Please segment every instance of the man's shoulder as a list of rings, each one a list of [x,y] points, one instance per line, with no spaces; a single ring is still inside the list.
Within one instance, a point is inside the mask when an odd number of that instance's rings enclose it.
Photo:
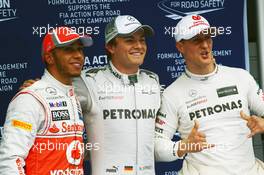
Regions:
[[[100,67],[98,67],[90,68],[86,70],[84,70],[83,69],[82,74],[86,76],[84,77],[93,77],[97,75],[97,74],[106,70],[107,69],[107,65],[104,66]]]
[[[140,74],[144,74],[148,76],[148,77],[153,79],[157,81],[159,84],[159,78],[157,74],[151,71],[144,69],[140,69],[140,73],[139,71]]]
[[[238,78],[237,76],[243,76],[241,77],[246,76],[251,74],[246,70],[241,68],[235,67],[226,66],[222,65],[219,65],[219,69],[223,71],[223,72],[227,74],[236,76]]]

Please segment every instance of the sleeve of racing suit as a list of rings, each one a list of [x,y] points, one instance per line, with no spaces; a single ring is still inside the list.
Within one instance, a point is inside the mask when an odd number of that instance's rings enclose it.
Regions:
[[[90,111],[92,104],[91,98],[89,90],[84,81],[84,77],[85,78],[83,74],[79,77],[77,77],[73,79],[73,83],[75,90],[75,92],[77,97],[80,102],[83,113],[86,113]]]
[[[4,126],[4,130],[2,138],[0,145],[0,170],[2,175],[23,175],[24,173],[25,160],[28,155],[29,151],[34,143],[35,137],[40,124],[44,119],[44,114],[45,116],[44,110],[42,106],[32,95],[28,94],[21,94],[16,97],[9,105],[7,112],[6,120]],[[43,116],[43,120],[41,119]]]
[[[85,77],[83,73],[83,71],[81,75],[81,76],[73,79],[73,84],[75,88],[75,92],[77,97],[80,102],[84,119],[85,129],[85,135],[87,136],[87,135],[86,131],[88,130],[87,126],[88,128],[87,121],[86,123],[88,116],[89,118],[89,113],[91,109],[92,105],[92,101],[90,93],[88,88],[86,85],[85,81]],[[87,137],[85,137],[84,136],[84,141],[85,145],[84,148],[85,151],[84,156],[84,160],[89,160],[89,150],[86,149],[87,139]]]
[[[166,93],[166,89],[162,95],[161,106],[156,119],[155,136],[155,159],[158,161],[173,161],[178,159],[182,159],[184,157],[179,157],[177,154],[179,142],[174,142],[171,140],[173,137],[175,133],[178,126],[178,121],[177,110],[175,106],[170,100],[171,99],[170,95]]]
[[[249,89],[247,99],[248,97],[248,103],[250,111],[251,111],[258,116],[264,116],[264,95],[262,89],[260,89],[260,88],[252,76],[250,74],[248,75],[249,79]]]

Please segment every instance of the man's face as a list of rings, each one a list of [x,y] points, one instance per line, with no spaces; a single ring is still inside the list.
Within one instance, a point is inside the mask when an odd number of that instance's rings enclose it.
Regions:
[[[52,52],[52,56],[54,59],[54,65],[59,73],[64,76],[70,78],[75,77],[80,75],[84,62],[84,57],[83,48],[82,44],[78,41],[77,41],[72,44],[68,46],[55,48]]]
[[[210,35],[205,35],[201,34],[189,40],[183,40],[179,42],[176,43],[176,45],[177,49],[181,52],[185,59],[186,63],[187,66],[190,71],[194,73],[200,73],[204,72],[203,70],[211,69],[214,64],[214,61],[212,53],[212,48],[213,42]]]
[[[109,43],[106,47],[107,49],[111,54],[111,59],[116,68],[121,72],[126,73],[135,73],[138,69],[141,64],[143,64],[147,48],[147,47],[144,34],[144,30],[138,30],[138,31],[133,34],[134,35],[123,37],[116,37],[114,43],[110,45]]]

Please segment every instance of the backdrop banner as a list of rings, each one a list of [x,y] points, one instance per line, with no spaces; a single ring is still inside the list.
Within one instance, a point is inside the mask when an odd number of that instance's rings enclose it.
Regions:
[[[183,17],[189,14],[199,14],[207,18],[211,25],[216,28],[218,32],[218,36],[214,38],[214,44],[213,53],[217,63],[246,69],[248,66],[248,50],[246,20],[246,5],[245,0],[159,0],[152,1],[134,0],[36,0],[28,2],[17,0],[0,0],[0,36],[1,40],[0,47],[0,98],[1,102],[0,113],[0,131],[3,132],[3,126],[8,105],[12,98],[17,92],[19,87],[25,80],[39,78],[43,73],[44,68],[41,58],[41,49],[42,37],[51,29],[57,26],[69,26],[77,32],[81,34],[87,34],[91,35],[94,41],[94,45],[85,50],[85,64],[83,69],[87,69],[93,67],[99,67],[107,64],[107,57],[104,46],[104,27],[111,19],[118,15],[127,14],[134,16],[140,20],[143,24],[147,24],[153,27],[155,31],[155,36],[147,39],[148,47],[148,51],[143,67],[157,73],[160,77],[160,82],[163,89],[170,84],[184,71],[185,67],[184,59],[180,53],[176,51],[174,35],[177,22]],[[156,169],[157,175],[176,175],[181,166],[181,161],[166,163],[156,163]],[[87,162],[87,167],[86,171],[88,175],[89,167]]]

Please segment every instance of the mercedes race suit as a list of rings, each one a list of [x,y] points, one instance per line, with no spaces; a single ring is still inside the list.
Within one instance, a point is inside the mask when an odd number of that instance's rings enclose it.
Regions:
[[[140,70],[134,75],[126,75],[119,72],[111,63],[102,68],[98,68],[89,70],[82,75],[82,79],[77,79],[74,83],[77,87],[77,91],[82,107],[84,115],[84,120],[88,136],[88,141],[93,145],[98,143],[99,150],[92,149],[90,155],[93,175],[105,175],[112,174],[123,175],[127,174],[132,175],[154,175],[154,143],[155,117],[160,105],[160,89],[157,75],[147,70]]]
[[[0,147],[0,174],[11,175],[62,175],[83,175],[83,142],[82,136],[84,127],[83,122],[81,107],[74,94],[73,87],[64,85],[59,82],[46,71],[39,82],[38,81],[31,86],[18,93],[13,99],[8,108],[6,120],[4,127],[4,132]]]
[[[187,70],[172,84],[163,93],[161,108],[157,117],[156,128],[155,153],[157,160],[168,161],[177,159],[178,142],[174,143],[171,139],[177,130],[183,138],[187,138],[191,131],[194,125],[194,120],[198,120],[200,126],[198,130],[206,135],[206,139],[209,144],[215,144],[215,147],[195,153],[188,153],[185,158],[181,172],[178,174],[189,175],[196,175],[200,174],[205,175],[264,175],[264,169],[263,163],[255,158],[252,143],[252,139],[247,137],[250,132],[245,121],[240,117],[240,111],[242,110],[249,115],[249,110],[260,116],[264,116],[264,107],[263,94],[250,74],[242,69],[219,66],[216,65],[214,72],[210,74],[202,76],[193,74]]]

